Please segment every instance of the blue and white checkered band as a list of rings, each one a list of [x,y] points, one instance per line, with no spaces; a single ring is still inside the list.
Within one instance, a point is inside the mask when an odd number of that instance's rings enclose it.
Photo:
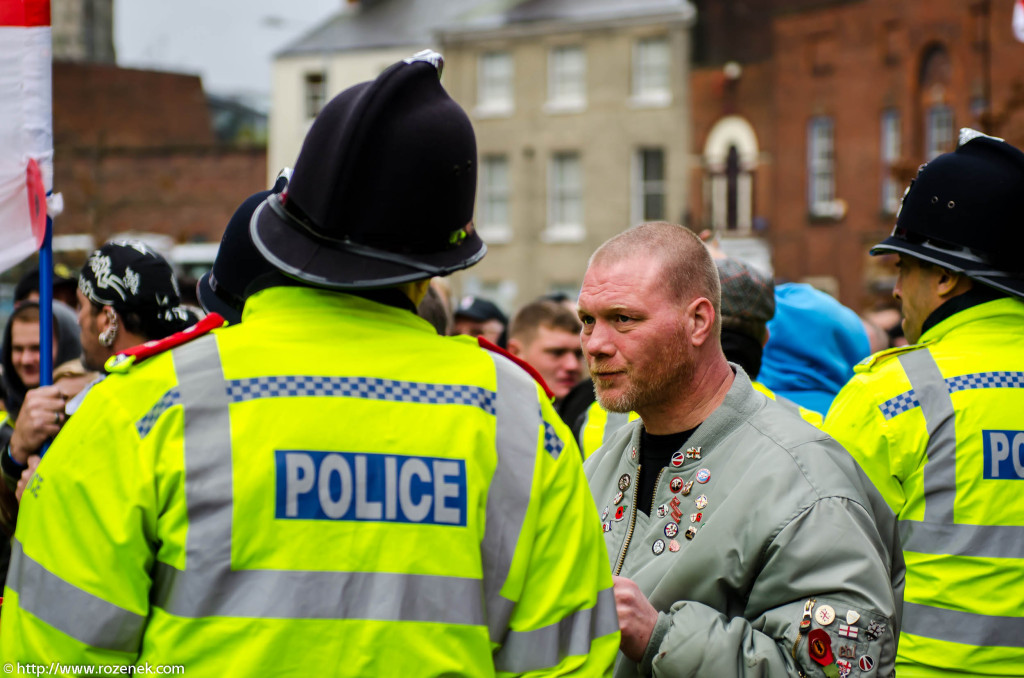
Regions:
[[[1024,388],[1024,372],[984,372],[951,377],[945,379],[947,389],[950,394],[966,390],[996,388]],[[920,406],[914,390],[911,389],[880,404],[879,408],[887,420]]]
[[[259,398],[335,396],[390,401],[436,404],[458,404],[478,407],[490,414],[495,414],[496,393],[480,387],[455,384],[438,384],[400,381],[377,378],[359,377],[335,377],[291,375],[232,380],[228,382],[228,396],[234,402],[242,402]]]
[[[558,436],[553,426],[544,420],[545,437],[544,439],[545,449],[553,458],[557,459],[565,446]]]

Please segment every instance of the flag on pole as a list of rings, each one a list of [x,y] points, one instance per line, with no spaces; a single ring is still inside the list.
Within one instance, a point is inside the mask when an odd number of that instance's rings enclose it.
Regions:
[[[1024,43],[1024,0],[1016,0],[1014,7],[1012,25],[1014,34],[1017,40]]]
[[[28,257],[42,246],[46,225],[46,195],[53,189],[52,89],[50,0],[0,0],[0,273]]]

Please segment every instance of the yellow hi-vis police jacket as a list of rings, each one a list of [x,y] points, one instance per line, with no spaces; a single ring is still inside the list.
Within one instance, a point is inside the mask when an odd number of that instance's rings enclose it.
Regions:
[[[216,331],[105,380],[94,388],[41,462],[21,507],[0,625],[0,662],[185,666],[187,676],[599,676],[608,674],[620,643],[601,525],[572,438],[534,380],[511,362],[468,341],[438,336],[429,324],[409,312],[350,295],[302,288],[273,288],[250,297],[241,324]]]
[[[583,425],[580,430],[579,443],[584,459],[587,459],[612,437],[614,433],[627,423],[638,418],[636,412],[622,413],[614,413],[604,410],[596,400],[590,406],[586,412]],[[822,416],[818,413],[784,399],[779,400],[774,392],[756,381],[750,382],[754,389],[772,400],[776,400],[785,406],[789,407],[806,421],[811,424],[820,427],[822,422]]]
[[[876,354],[857,366],[852,381],[838,394],[823,427],[853,455],[898,516],[907,569],[902,630],[898,648],[897,673],[901,678],[929,676],[1024,676],[1024,302],[1007,298],[972,306],[951,316],[925,332],[919,344]]]

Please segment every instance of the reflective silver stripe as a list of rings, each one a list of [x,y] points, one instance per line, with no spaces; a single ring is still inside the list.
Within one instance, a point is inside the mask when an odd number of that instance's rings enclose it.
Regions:
[[[602,445],[607,444],[613,435],[623,426],[629,422],[629,413],[607,412],[607,417],[602,439]]]
[[[1024,617],[989,616],[928,606],[904,601],[903,609],[902,632],[924,637],[951,642],[986,647],[1005,647],[1024,648]]]
[[[494,656],[496,670],[500,672],[523,673],[557,666],[565,657],[589,654],[593,640],[619,630],[613,591],[609,588],[598,592],[595,607],[578,611],[554,624],[538,629],[521,632],[513,631],[509,633],[502,647]]]
[[[899,520],[899,530],[903,549],[910,552],[944,555],[996,558],[1012,558],[1024,560],[1024,526],[1003,526],[956,524],[941,524],[904,520]]]
[[[515,603],[502,597],[500,592],[507,579],[530,498],[538,445],[538,438],[542,421],[535,383],[527,373],[502,355],[488,352],[495,365],[497,378],[496,423],[497,464],[487,499],[485,531],[481,546],[483,559],[484,599],[490,638],[493,642],[503,643]]]
[[[91,647],[134,654],[139,652],[146,618],[117,606],[72,585],[49,571],[25,553],[19,540],[12,539],[12,560],[5,585],[19,593],[19,607],[67,635]]]
[[[186,541],[186,569],[195,572],[205,571],[203,579],[213,586],[218,578],[229,574],[231,570],[233,479],[229,402],[215,335],[210,334],[199,338],[175,350],[173,356],[184,413],[184,441],[185,491],[189,526]]]
[[[484,625],[480,583],[478,579],[379,572],[354,572],[239,570],[222,577],[218,586],[212,586],[205,572],[181,571],[159,562],[154,572],[154,598],[161,601],[159,606],[174,615],[191,618],[214,616],[289,619],[358,619],[384,621],[417,621],[472,625]]]
[[[956,448],[955,413],[949,391],[939,368],[929,350],[925,349],[902,354],[899,358],[921,407],[929,436],[926,452],[928,460],[923,469],[923,482],[925,498],[925,522],[932,523],[953,524],[953,511],[956,492]]]

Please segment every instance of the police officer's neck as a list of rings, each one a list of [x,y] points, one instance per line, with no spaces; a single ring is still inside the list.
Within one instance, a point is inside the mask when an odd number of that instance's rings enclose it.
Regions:
[[[960,312],[980,304],[1010,296],[1006,293],[983,284],[975,284],[964,291],[949,297],[930,313],[922,325],[922,335],[943,321]]]

